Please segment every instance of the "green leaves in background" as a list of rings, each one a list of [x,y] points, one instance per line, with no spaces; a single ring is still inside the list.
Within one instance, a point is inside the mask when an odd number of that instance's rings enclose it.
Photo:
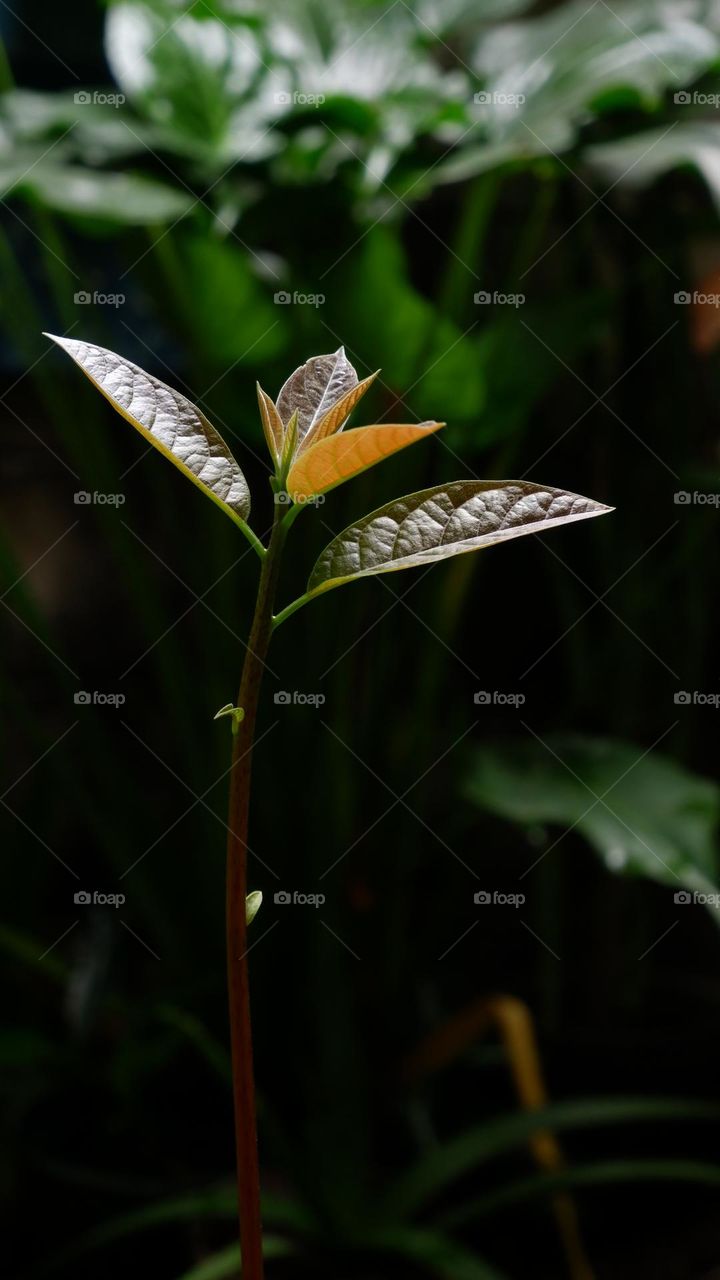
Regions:
[[[105,41],[107,59],[117,83],[137,112],[154,126],[159,146],[199,161],[204,170],[216,165],[228,166],[233,160],[256,161],[267,157],[280,142],[267,132],[270,116],[277,114],[272,97],[263,98],[259,83],[265,72],[259,38],[254,26],[243,17],[214,18],[209,9],[197,5],[195,13],[179,11],[173,4],[143,3],[128,0],[110,7],[107,19]]]
[[[73,165],[48,164],[38,166],[8,185],[8,193],[17,192],[35,199],[46,208],[75,219],[88,219],[109,225],[143,226],[177,221],[191,209],[194,201],[191,195],[168,184],[139,174],[106,172]]]
[[[473,107],[477,127],[462,139],[462,147],[438,168],[443,181],[465,179],[502,163],[561,153],[574,145],[584,127],[595,118],[631,108],[651,112],[660,108],[663,93],[690,83],[720,60],[720,19],[702,0],[693,0],[680,11],[673,4],[659,5],[653,0],[631,0],[617,13],[604,4],[587,5],[584,0],[573,0],[546,13],[498,26],[479,41],[472,62],[483,85]]]
[[[610,115],[623,124],[622,111],[658,115],[667,96],[720,66],[720,18],[704,0],[689,0],[682,10],[650,0],[627,0],[621,15],[605,5],[576,0],[532,17],[518,17],[518,0],[502,0],[480,9],[466,3],[371,6],[372,20],[365,7],[345,0],[328,11],[307,0],[293,6],[252,0],[241,7],[205,4],[184,10],[169,0],[122,0],[108,8],[104,46],[120,102],[97,99],[92,89],[54,94],[11,90],[3,97],[0,159],[17,195],[73,217],[79,213],[126,226],[178,218],[200,194],[223,222],[234,225],[240,209],[281,187],[332,182],[347,171],[352,177],[342,188],[363,221],[385,213],[396,217],[440,183],[455,182],[500,167],[535,167],[539,158],[554,160],[583,140],[587,126]],[[126,160],[158,161],[157,176],[119,172]],[[710,126],[699,165],[706,173],[720,149]],[[679,163],[694,163],[695,141],[689,136]],[[82,198],[75,168],[87,173],[89,184]],[[117,180],[127,178],[127,200]]]
[[[225,442],[199,409],[179,393],[129,361],[96,345],[48,334],[79,366],[94,385],[123,417],[234,520],[243,526],[250,509],[250,494],[244,475]]]
[[[685,123],[675,123],[672,127],[645,131],[609,142],[599,143],[587,148],[585,155],[586,160],[612,182],[624,182],[627,186],[641,188],[649,185],[670,170],[683,167],[693,168],[700,174],[706,183],[717,210],[720,211],[720,150],[717,125],[699,119]]]
[[[357,578],[423,565],[563,524],[607,513],[611,508],[578,495],[521,481],[459,481],[433,487],[394,501],[368,515],[339,534],[321,554],[309,578],[308,591],[315,595]]]
[[[438,308],[411,284],[406,254],[396,235],[386,226],[375,226],[356,249],[344,270],[338,269],[338,290],[328,299],[331,308],[334,298],[352,297],[354,345],[370,366],[383,366],[382,382],[386,387],[411,390],[413,404],[421,416],[431,420],[442,404],[453,403],[455,419],[471,421],[479,414],[485,399],[485,368],[476,339],[438,312]],[[471,304],[474,290],[481,287],[481,281],[467,271],[467,300]],[[334,324],[339,324],[342,317],[333,315]]]
[[[179,1280],[234,1280],[240,1273],[241,1256],[239,1245],[233,1244],[205,1258],[202,1262],[183,1272]],[[275,1258],[292,1257],[297,1251],[288,1241],[267,1234],[263,1241],[263,1257],[268,1261]]]
[[[720,1106],[711,1102],[673,1097],[599,1097],[574,1099],[552,1104],[544,1108],[501,1116],[468,1128],[456,1137],[428,1151],[402,1175],[387,1195],[391,1212],[404,1218],[427,1213],[430,1205],[463,1178],[487,1163],[523,1146],[537,1133],[548,1130],[561,1132],[620,1125],[692,1120],[720,1123]],[[447,1214],[454,1219],[455,1209],[451,1208]]]
[[[549,823],[577,829],[590,843],[612,873],[645,876],[674,888],[717,895],[719,882],[714,839],[720,813],[720,787],[715,783],[695,776],[670,759],[655,752],[644,754],[639,746],[607,739],[551,736],[546,745],[530,738],[478,749],[464,790],[468,799],[486,810],[523,825]]]
[[[263,264],[259,256],[248,254],[243,245],[219,223],[208,233],[183,236],[177,241],[177,308],[182,312],[194,345],[219,372],[218,377],[230,372],[232,367],[246,367],[273,359],[284,348],[288,335],[288,314],[285,308],[274,305],[267,282],[259,278]]]

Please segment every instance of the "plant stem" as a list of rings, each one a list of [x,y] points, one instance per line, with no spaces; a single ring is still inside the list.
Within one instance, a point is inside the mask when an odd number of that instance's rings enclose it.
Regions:
[[[247,845],[252,753],[260,690],[267,651],[272,631],[272,610],[286,530],[281,521],[281,509],[276,506],[274,523],[269,545],[263,560],[254,617],[243,667],[237,704],[244,708],[244,716],[233,738],[228,820],[226,905],[228,982],[238,1186],[239,1217],[243,1280],[263,1280],[262,1235],[247,949],[246,903],[247,887]]]

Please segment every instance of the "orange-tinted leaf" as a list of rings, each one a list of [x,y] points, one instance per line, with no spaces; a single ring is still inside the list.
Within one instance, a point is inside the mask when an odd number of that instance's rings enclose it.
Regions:
[[[314,444],[297,458],[290,470],[287,482],[288,493],[297,501],[326,492],[401,449],[434,432],[445,424],[436,422],[417,424],[376,424],[329,436]]]
[[[264,434],[269,451],[275,463],[281,457],[284,432],[284,427],[276,406],[270,396],[261,388],[260,384],[256,383],[257,394]]]
[[[332,407],[329,411],[310,428],[299,446],[298,454],[305,452],[312,445],[338,431],[349,416],[354,408],[372,384],[378,375],[379,369],[354,386],[339,400]]]

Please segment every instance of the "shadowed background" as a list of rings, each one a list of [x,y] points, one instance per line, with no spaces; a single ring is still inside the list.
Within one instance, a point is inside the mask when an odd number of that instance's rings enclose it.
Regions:
[[[223,910],[228,723],[211,719],[236,693],[258,566],[236,529],[123,423],[41,333],[43,329],[117,349],[197,402],[229,442],[251,483],[255,532],[266,534],[272,509],[254,379],[272,395],[303,359],[344,345],[360,376],[383,369],[353,422],[448,420],[446,431],[341,489],[296,523],[279,594],[288,603],[333,533],[394,496],[451,478],[529,478],[613,504],[613,516],[431,569],[366,581],[323,599],[288,622],[272,645],[256,755],[250,884],[265,895],[251,934],[255,1041],[270,1277],[434,1275],[453,1280],[633,1276],[709,1280],[720,1261],[717,1215],[718,934],[712,898],[718,883],[717,587],[720,91],[720,6],[714,3],[433,3],[86,3],[67,9],[17,1],[0,5],[0,230],[2,434],[0,545],[3,901],[0,954],[8,1003],[0,1038],[4,1136],[1,1166],[12,1276],[120,1277],[139,1267],[164,1280],[236,1276]],[[567,1168],[538,1168],[497,1031],[456,1037],[453,1019],[500,992],[523,1001],[531,1012]],[[552,1206],[557,1187],[572,1191],[592,1272],[571,1261]],[[410,1077],[402,1064],[434,1033],[443,1067]],[[124,894],[121,905],[76,903],[76,893]],[[321,906],[274,901],[279,893],[324,894]]]

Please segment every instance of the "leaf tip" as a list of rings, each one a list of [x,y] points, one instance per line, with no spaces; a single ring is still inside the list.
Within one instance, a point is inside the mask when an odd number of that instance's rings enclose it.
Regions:
[[[257,914],[262,904],[263,899],[263,895],[261,891],[254,891],[246,896],[246,925],[250,925]]]

